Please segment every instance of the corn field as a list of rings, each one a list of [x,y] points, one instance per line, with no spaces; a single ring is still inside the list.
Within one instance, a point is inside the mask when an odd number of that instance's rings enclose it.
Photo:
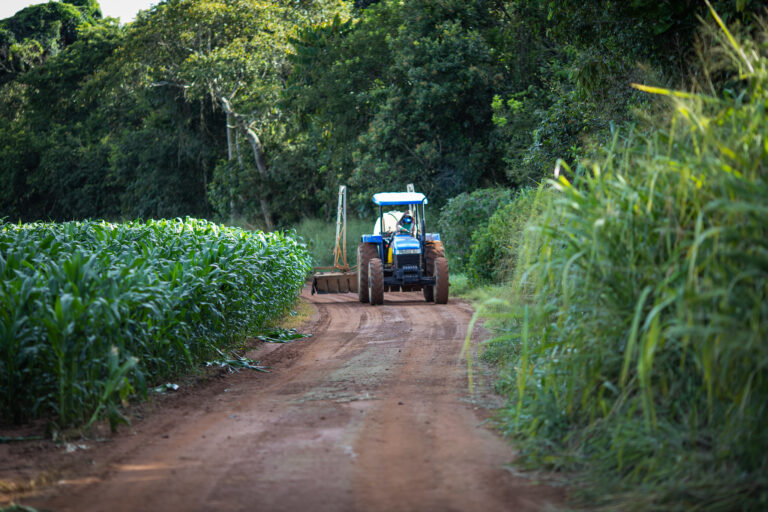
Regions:
[[[53,417],[60,426],[81,424],[106,414],[113,425],[121,420],[120,401],[134,395],[146,396],[149,385],[206,360],[286,312],[294,302],[310,268],[309,257],[302,244],[282,233],[252,233],[195,219],[118,223],[94,222],[0,224],[0,414],[4,420],[21,421],[43,416]]]

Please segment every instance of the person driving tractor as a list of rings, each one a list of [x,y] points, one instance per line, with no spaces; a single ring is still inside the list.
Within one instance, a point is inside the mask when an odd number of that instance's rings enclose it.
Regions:
[[[401,234],[412,234],[414,224],[414,220],[410,210],[406,210],[398,223],[398,232]]]

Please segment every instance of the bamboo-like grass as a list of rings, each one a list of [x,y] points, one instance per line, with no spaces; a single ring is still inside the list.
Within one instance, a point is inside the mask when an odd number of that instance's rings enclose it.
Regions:
[[[281,233],[254,233],[189,218],[115,224],[94,221],[61,223],[0,224],[0,414],[3,420],[21,421],[42,416],[51,417],[60,426],[85,424],[106,413],[113,425],[122,420],[119,403],[131,395],[146,395],[148,383],[173,375],[209,359],[290,309],[309,269],[309,255],[300,243]]]
[[[518,441],[522,462],[554,469],[577,469],[588,477],[578,492],[594,507],[615,510],[756,510],[768,508],[768,111],[768,49],[763,40],[738,42],[723,26],[722,51],[730,56],[742,85],[735,91],[694,94],[637,86],[645,91],[670,97],[673,118],[667,127],[645,137],[636,134],[616,135],[601,162],[545,184],[550,206],[533,219],[520,245],[512,301],[500,310],[496,300],[493,316],[502,320],[503,334],[489,345],[492,354],[506,353],[509,364],[501,384],[512,400],[501,417],[503,428]]]

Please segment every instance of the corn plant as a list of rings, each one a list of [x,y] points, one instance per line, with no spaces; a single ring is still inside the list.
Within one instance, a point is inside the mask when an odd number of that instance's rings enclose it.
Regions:
[[[16,421],[53,414],[59,425],[90,423],[105,412],[113,424],[122,420],[117,403],[132,395],[146,395],[147,383],[189,369],[242,339],[245,335],[258,332],[291,307],[309,269],[309,257],[302,244],[282,233],[252,233],[190,218],[117,224],[94,222],[0,224],[0,415]]]

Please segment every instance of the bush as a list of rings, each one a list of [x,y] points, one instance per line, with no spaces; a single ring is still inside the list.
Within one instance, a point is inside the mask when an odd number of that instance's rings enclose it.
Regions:
[[[190,218],[118,224],[99,222],[0,224],[0,412],[3,418],[18,421],[54,414],[61,426],[82,423],[106,410],[113,425],[122,418],[116,405],[130,394],[146,395],[147,382],[170,376],[207,359],[283,314],[292,305],[310,267],[306,250],[291,237],[278,233],[252,233]]]
[[[740,48],[729,38],[721,52],[735,59],[744,82],[721,96],[645,89],[674,99],[673,121],[650,137],[616,138],[602,162],[572,184],[562,177],[553,183],[552,202],[521,243],[516,281],[517,301],[507,309],[506,332],[494,343],[506,346],[510,361],[503,381],[512,402],[504,414],[505,429],[519,440],[522,461],[551,468],[588,469],[590,485],[581,488],[592,504],[620,510],[764,510],[768,499],[768,393],[768,257],[768,154],[766,148],[768,89],[768,48],[749,42]]]
[[[437,225],[450,260],[452,270],[461,271],[465,269],[471,248],[473,231],[486,226],[491,215],[502,205],[511,202],[513,197],[513,191],[500,188],[492,189],[478,189],[471,193],[463,193],[450,199],[440,212]],[[428,225],[428,232],[433,229]]]
[[[541,189],[528,188],[520,190],[511,203],[501,205],[491,217],[487,225],[479,228],[472,235],[472,244],[466,268],[469,275],[476,282],[504,282],[511,278],[514,273],[519,243],[524,231],[530,220],[541,212],[542,204],[540,200]]]

